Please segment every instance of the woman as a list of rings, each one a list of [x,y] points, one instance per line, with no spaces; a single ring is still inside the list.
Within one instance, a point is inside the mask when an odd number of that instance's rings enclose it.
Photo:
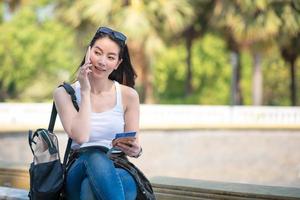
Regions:
[[[75,151],[80,152],[77,158],[68,171],[66,181],[66,190],[67,198],[72,200],[81,199],[97,199],[106,200],[135,199],[137,194],[137,187],[134,178],[126,170],[115,167],[113,162],[109,158],[107,154],[107,150],[113,147],[117,148],[129,156],[133,157],[137,157],[141,154],[142,149],[139,143],[138,136],[129,139],[113,140],[116,134],[129,131],[139,132],[139,97],[137,93],[133,88],[136,76],[131,63],[128,50],[126,43],[126,36],[121,33],[106,27],[100,27],[94,36],[87,50],[86,55],[81,64],[76,82],[72,85],[75,91],[79,108],[79,112],[76,111],[69,96],[62,87],[56,89],[54,93],[54,98],[56,105],[64,130],[73,141],[71,148]]]

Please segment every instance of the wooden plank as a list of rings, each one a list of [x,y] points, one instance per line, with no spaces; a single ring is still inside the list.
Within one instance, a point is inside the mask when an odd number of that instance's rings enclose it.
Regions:
[[[3,186],[16,188],[29,189],[29,174],[28,170],[23,169],[5,168],[0,168],[0,186]]]

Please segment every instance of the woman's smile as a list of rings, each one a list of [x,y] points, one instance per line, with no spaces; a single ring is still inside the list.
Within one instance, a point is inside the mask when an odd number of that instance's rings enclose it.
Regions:
[[[94,66],[94,68],[98,71],[105,72],[106,70],[106,69],[98,66]]]

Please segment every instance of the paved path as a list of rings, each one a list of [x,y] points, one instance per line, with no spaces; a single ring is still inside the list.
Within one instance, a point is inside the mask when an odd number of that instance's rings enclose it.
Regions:
[[[142,157],[137,160],[133,160],[145,173],[148,177],[159,176],[166,176],[197,179],[247,183],[268,185],[281,186],[300,187],[300,131],[257,131],[253,130],[249,131],[209,130],[195,130],[193,131],[145,131],[140,134],[140,139],[143,145],[144,153]],[[0,163],[10,162],[19,163],[27,167],[31,161],[32,157],[27,141],[27,133],[21,133],[17,134],[0,134]],[[61,145],[61,149],[64,149],[67,139],[64,134],[59,134],[59,138]]]

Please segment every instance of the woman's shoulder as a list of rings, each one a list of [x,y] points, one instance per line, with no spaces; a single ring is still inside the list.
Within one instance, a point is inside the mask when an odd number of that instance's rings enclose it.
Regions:
[[[63,87],[57,87],[53,92],[53,96],[55,99],[60,97],[63,96],[68,96],[67,92],[66,91]],[[75,82],[71,84],[70,84],[73,88],[74,89],[79,85],[77,84],[79,83]]]
[[[120,84],[121,89],[122,93],[122,96],[126,98],[127,100],[138,99],[139,97],[139,95],[137,91],[133,88],[129,87],[125,85]]]

